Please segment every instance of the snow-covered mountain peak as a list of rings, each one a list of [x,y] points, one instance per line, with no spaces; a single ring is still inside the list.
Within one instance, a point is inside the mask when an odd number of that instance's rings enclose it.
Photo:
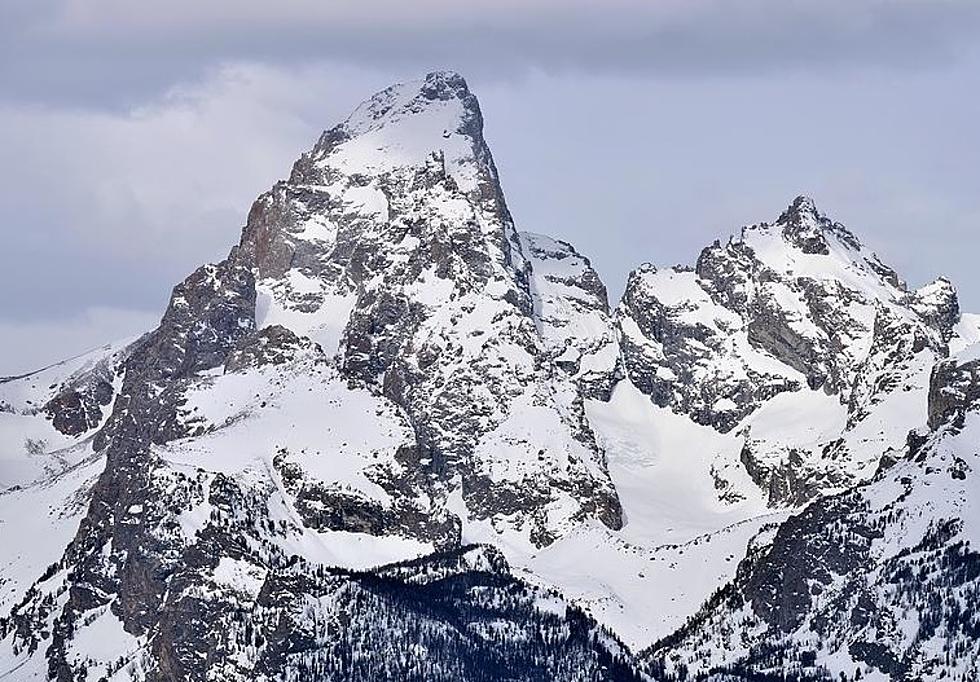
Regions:
[[[794,198],[791,203],[781,216],[779,222],[794,222],[802,219],[819,220],[821,215],[814,199],[807,195],[801,194]]]
[[[957,291],[952,282],[943,276],[915,290],[909,297],[909,305],[915,312],[932,326],[940,331],[944,342],[949,343],[957,333],[957,327],[962,318]]]
[[[796,197],[786,210],[776,220],[775,225],[781,228],[782,236],[792,244],[806,253],[819,253],[825,255],[829,253],[829,247],[826,241],[826,236],[831,236],[846,248],[860,251],[861,244],[857,237],[841,224],[831,220],[818,209],[814,200],[807,196],[801,195]]]
[[[376,94],[358,106],[344,122],[324,132],[312,150],[295,165],[291,181],[305,184],[332,184],[338,175],[354,174],[368,177],[400,172],[408,168],[442,168],[464,193],[475,195],[485,193],[484,198],[497,197],[496,174],[488,148],[483,138],[483,119],[478,101],[461,76],[453,72],[432,72],[421,79],[392,86]]]
[[[839,282],[843,286],[869,298],[895,299],[905,296],[906,285],[893,269],[886,265],[848,228],[819,211],[811,197],[800,196],[772,223],[766,222],[744,227],[741,232],[741,238],[724,246],[717,244],[708,248],[702,258],[707,261],[720,258],[745,257],[757,261],[759,265],[785,277]]]
[[[918,307],[925,314],[929,311],[946,311],[951,318],[956,318],[951,321],[955,324],[960,312],[957,289],[953,283],[943,275],[925,284],[911,292],[911,297],[914,306]]]
[[[436,489],[424,491],[465,531],[466,516],[511,528],[527,543],[545,545],[584,517],[596,516],[613,527],[620,524],[618,504],[604,468],[603,456],[587,426],[577,391],[587,383],[607,392],[616,359],[604,288],[588,262],[567,245],[529,237],[523,241],[514,228],[482,130],[482,118],[477,100],[457,73],[437,72],[417,81],[387,88],[365,102],[343,123],[330,130],[295,165],[288,181],[281,182],[255,202],[242,236],[241,251],[253,260],[256,282],[256,328],[280,327],[317,342],[347,380],[361,382],[399,408],[413,427],[416,453],[426,470],[408,472]],[[549,423],[547,443],[540,441],[542,423]],[[575,327],[589,337],[567,333]]]
[[[445,297],[477,290],[530,311],[526,262],[500,187],[491,153],[482,136],[482,119],[478,102],[461,77],[451,72],[435,72],[419,80],[387,88],[361,104],[347,120],[324,133],[314,147],[294,164],[290,177],[256,200],[242,235],[241,249],[252,258],[259,283],[259,324],[281,324],[320,343],[328,354],[336,353],[359,289],[378,287],[391,299],[394,279],[401,286],[413,281],[413,295],[428,292],[423,305],[432,307]]]
[[[937,303],[947,300],[956,298],[957,294],[955,285],[945,276],[939,276],[934,280],[924,285],[916,290],[917,296],[921,299],[934,301]]]
[[[910,293],[895,271],[884,264],[845,227],[822,214],[810,197],[798,197],[775,221],[744,227],[740,239],[714,242],[701,252],[694,270],[641,267],[630,276],[623,301],[616,313],[624,364],[633,384],[657,403],[724,432],[734,431],[746,439],[739,459],[774,502],[799,502],[874,473],[881,451],[902,446],[907,428],[890,428],[897,410],[905,423],[924,423],[929,368],[949,352],[948,343],[959,333],[960,316],[954,288],[944,279]],[[767,426],[798,410],[812,415],[805,440],[789,442],[785,431],[767,436]]]
[[[794,230],[798,231],[820,229],[829,221],[819,210],[814,199],[805,195],[798,195],[780,215],[775,222],[784,228],[785,233],[790,233]]]
[[[391,86],[379,92],[358,106],[342,125],[349,134],[358,135],[385,125],[394,124],[405,117],[424,113],[431,114],[451,103],[453,113],[464,112],[479,114],[479,106],[475,97],[470,91],[463,77],[453,71],[436,71],[428,74],[423,78]]]

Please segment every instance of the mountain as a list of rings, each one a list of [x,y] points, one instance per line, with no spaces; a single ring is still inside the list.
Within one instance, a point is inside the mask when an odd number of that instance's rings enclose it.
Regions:
[[[34,492],[70,478],[80,507],[65,527],[82,520],[63,552],[26,550],[12,591],[19,591],[8,625],[22,650],[44,645],[49,674],[70,680],[86,667],[84,641],[95,612],[106,612],[109,626],[132,634],[135,649],[152,661],[147,676],[203,680],[216,663],[199,658],[200,635],[180,622],[188,612],[230,613],[238,607],[237,594],[211,590],[224,560],[242,563],[242,572],[264,576],[297,556],[327,565],[361,568],[460,546],[469,533],[492,534],[519,547],[541,547],[587,518],[614,529],[622,525],[619,502],[585,414],[576,376],[559,366],[555,348],[538,331],[531,268],[500,191],[476,100],[457,74],[435,73],[418,82],[390,88],[369,100],[301,157],[288,178],[255,201],[239,243],[221,263],[201,267],[176,287],[158,328],[125,347],[67,367],[6,382],[7,403],[37,432],[34,456],[46,455],[62,464],[29,492],[14,491],[11,506],[38,507]],[[238,675],[251,676],[255,660],[236,662]],[[104,467],[95,482],[71,478]],[[68,516],[62,497],[49,503]],[[33,395],[14,407],[18,393]]]
[[[948,355],[960,315],[954,288],[942,278],[918,291],[909,291],[901,280],[842,225],[820,214],[811,200],[800,196],[775,222],[744,227],[739,238],[703,249],[694,268],[641,268],[631,275],[617,317],[621,333],[624,363],[630,380],[655,402],[723,432],[736,431],[743,439],[740,461],[774,505],[801,504],[819,494],[839,490],[871,476],[882,453],[901,444],[909,427],[924,423],[929,372],[936,361]],[[788,416],[806,414],[809,428],[787,427]],[[720,470],[719,485],[727,490],[728,482]]]
[[[200,680],[221,679],[630,680],[712,676],[851,674],[857,665],[879,675],[968,675],[976,638],[966,606],[976,594],[971,538],[971,440],[980,317],[961,314],[953,285],[944,279],[912,291],[850,231],[800,196],[773,222],[745,227],[738,238],[704,248],[694,267],[638,267],[615,307],[589,260],[568,243],[516,229],[485,139],[480,105],[459,74],[439,72],[377,93],[319,139],[251,209],[239,240],[222,262],[202,266],[175,288],[157,329],[30,374],[0,380],[0,546],[14,548],[0,557],[0,679]],[[942,595],[955,584],[959,607]],[[846,606],[850,621],[829,617]]]

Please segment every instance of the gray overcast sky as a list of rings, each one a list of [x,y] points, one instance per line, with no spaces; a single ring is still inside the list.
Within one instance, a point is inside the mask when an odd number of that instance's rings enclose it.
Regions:
[[[567,239],[592,259],[615,297],[629,270],[641,262],[692,262],[703,245],[749,222],[774,218],[796,193],[812,194],[824,211],[847,224],[915,286],[944,273],[957,283],[965,309],[980,310],[980,191],[980,93],[980,3],[973,0],[582,0],[324,3],[319,0],[253,1],[3,0],[0,20],[0,376],[28,370],[154,325],[174,283],[202,262],[220,258],[235,241],[252,199],[279,178],[319,134],[377,89],[439,67],[463,72],[479,97],[507,197],[519,227]]]

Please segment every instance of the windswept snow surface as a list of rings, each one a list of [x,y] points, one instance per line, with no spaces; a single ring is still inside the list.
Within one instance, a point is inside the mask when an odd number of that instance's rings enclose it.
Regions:
[[[626,645],[638,650],[678,628],[716,588],[732,577],[750,539],[765,525],[780,522],[788,513],[768,511],[762,495],[743,472],[744,488],[755,492],[735,505],[722,502],[713,483],[712,469],[737,456],[740,440],[731,434],[723,434],[653,404],[626,379],[617,385],[609,402],[588,401],[589,420],[607,454],[609,469],[625,512],[626,524],[622,531],[613,531],[595,524],[584,526],[531,557],[509,556],[539,582],[555,586],[623,638]]]
[[[160,447],[157,452],[171,466],[186,472],[203,472],[255,479],[257,486],[268,486],[279,510],[300,532],[281,541],[287,550],[322,564],[360,569],[416,557],[434,550],[432,544],[392,534],[382,536],[310,528],[292,509],[293,495],[284,488],[282,469],[286,466],[299,466],[308,484],[324,486],[332,491],[385,506],[391,503],[390,495],[374,480],[379,475],[399,475],[403,466],[394,459],[398,448],[411,441],[411,430],[391,404],[364,390],[350,389],[331,366],[303,358],[289,368],[269,367],[205,378],[188,394],[183,410],[184,418],[201,433]],[[186,533],[192,536],[199,525],[194,518],[206,516],[208,501],[202,501],[200,514],[192,510],[184,516]],[[418,505],[431,503],[417,498]]]

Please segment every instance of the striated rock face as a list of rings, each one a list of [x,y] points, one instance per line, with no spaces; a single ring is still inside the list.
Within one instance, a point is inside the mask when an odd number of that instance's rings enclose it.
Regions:
[[[678,267],[665,270],[644,266],[631,274],[617,316],[625,368],[632,382],[658,405],[688,414],[695,422],[728,431],[766,400],[783,391],[798,389],[800,383],[787,368],[751,347],[741,319],[738,314],[715,302],[699,283],[699,276],[694,270]]]
[[[854,678],[856,669],[888,679],[936,679],[952,675],[969,680],[980,674],[980,632],[974,613],[968,608],[980,595],[980,555],[974,550],[980,531],[973,512],[979,492],[975,475],[980,466],[975,446],[980,430],[980,376],[975,351],[940,363],[932,377],[929,406],[930,431],[914,432],[893,465],[868,484],[845,493],[820,499],[779,527],[769,542],[742,562],[735,580],[717,593],[682,630],[645,653],[652,669],[665,676],[684,668],[688,674],[731,674],[739,678],[789,672],[807,680]]]
[[[11,614],[15,629],[34,648],[41,636],[51,633],[46,652],[49,677],[60,680],[74,679],[79,665],[71,656],[71,639],[82,620],[95,609],[110,609],[130,635],[142,636],[157,626],[167,607],[174,574],[193,571],[195,563],[176,536],[177,515],[195,495],[194,479],[179,472],[169,472],[155,454],[152,448],[190,434],[180,415],[187,387],[199,373],[220,366],[236,343],[254,330],[254,280],[248,267],[239,260],[238,250],[218,265],[201,267],[175,288],[159,327],[132,345],[121,368],[123,382],[108,420],[93,439],[93,448],[105,455],[105,469],[91,490],[91,502],[76,534],[57,566],[59,570],[44,587],[49,599],[53,593],[66,596],[56,605],[31,600]]]
[[[247,371],[270,365],[284,365],[297,360],[304,354],[322,353],[322,349],[314,348],[313,343],[307,338],[298,336],[288,329],[280,325],[271,325],[241,339],[225,362],[225,371],[230,373]]]
[[[900,446],[909,427],[922,424],[931,365],[947,354],[960,315],[954,289],[943,279],[914,293],[845,227],[821,214],[809,198],[799,196],[775,222],[744,227],[739,238],[704,248],[694,269],[643,267],[631,274],[623,300],[616,312],[625,369],[632,382],[658,405],[689,415],[694,421],[724,432],[734,431],[744,440],[740,461],[774,505],[798,505],[824,492],[842,489],[873,474],[883,451]],[[783,424],[792,412],[810,413],[810,422],[790,434],[770,435],[776,415]]]

